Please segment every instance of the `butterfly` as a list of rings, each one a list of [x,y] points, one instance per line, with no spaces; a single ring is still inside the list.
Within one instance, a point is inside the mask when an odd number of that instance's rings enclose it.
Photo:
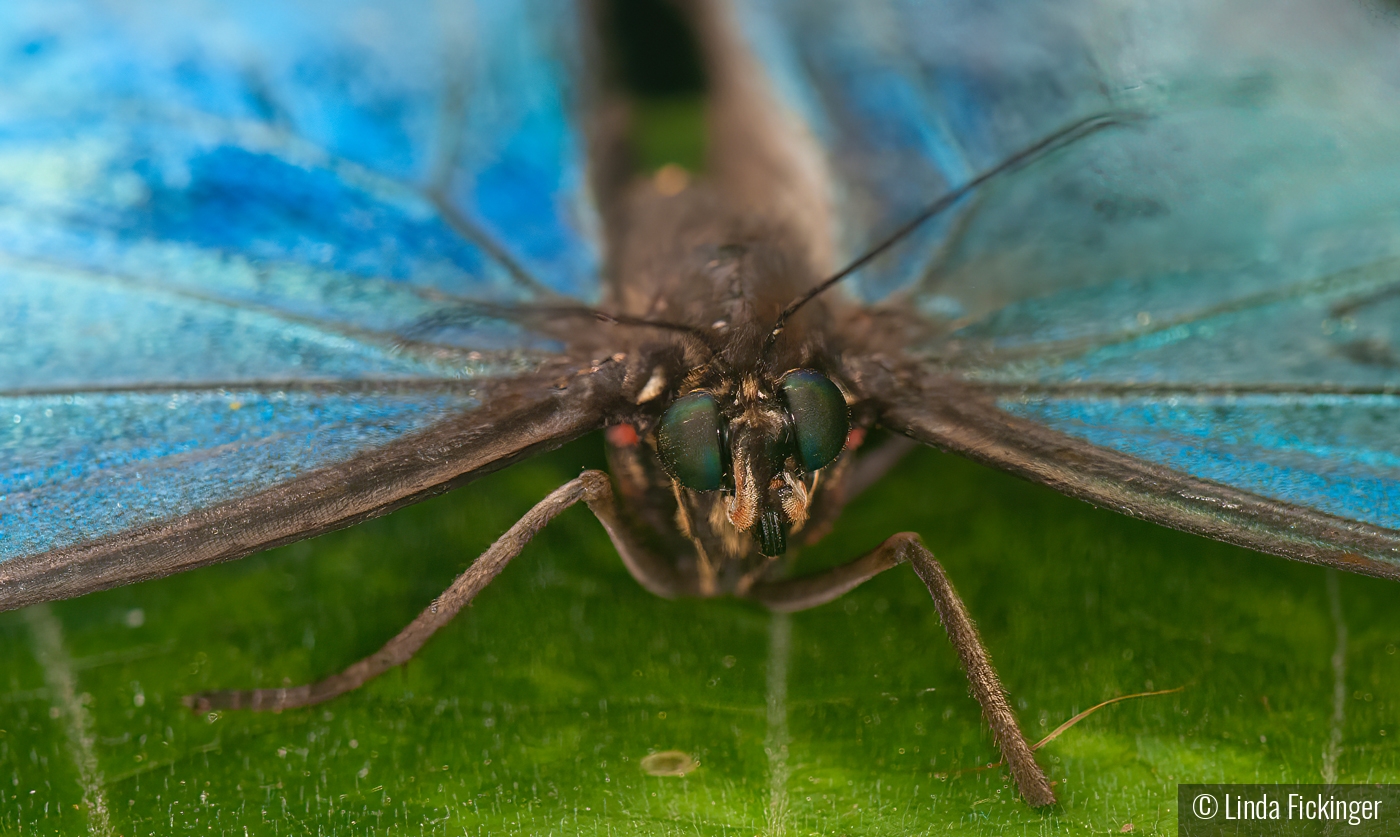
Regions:
[[[8,85],[0,104],[0,417],[0,607],[16,608],[228,560],[385,513],[606,426],[613,476],[589,471],[543,499],[383,651],[314,686],[199,696],[195,705],[284,708],[328,699],[405,660],[564,507],[586,502],[641,585],[663,596],[738,594],[783,611],[819,604],[906,560],[928,586],[1023,796],[1034,806],[1053,802],[967,613],[931,552],[907,532],[829,574],[785,578],[779,556],[812,537],[902,449],[857,455],[867,429],[957,452],[1131,515],[1295,559],[1383,577],[1400,576],[1400,351],[1395,344],[1400,298],[1395,30],[1361,8],[1296,4],[1287,16],[1242,4],[1065,4],[743,1],[694,4],[709,71],[710,165],[703,180],[634,179],[625,163],[624,117],[598,70],[589,11],[559,0],[535,0],[410,13],[375,3],[244,4],[171,10],[163,4],[16,3],[0,29]]]

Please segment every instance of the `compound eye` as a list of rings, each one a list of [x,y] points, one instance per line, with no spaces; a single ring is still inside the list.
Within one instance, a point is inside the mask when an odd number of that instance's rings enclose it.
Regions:
[[[661,418],[657,433],[658,452],[662,463],[668,472],[684,486],[697,491],[712,491],[721,488],[723,477],[723,459],[721,443],[721,420],[717,403],[709,392],[697,391],[678,398],[666,411]]]
[[[840,453],[844,445],[850,428],[847,404],[841,390],[826,376],[811,370],[796,370],[786,374],[779,383],[792,418],[798,460],[806,472],[811,473],[831,463]]]

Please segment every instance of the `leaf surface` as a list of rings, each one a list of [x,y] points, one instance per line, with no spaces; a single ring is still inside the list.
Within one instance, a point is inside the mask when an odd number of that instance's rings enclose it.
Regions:
[[[1121,703],[1093,715],[1041,751],[1063,804],[1041,813],[1019,803],[1001,770],[962,772],[998,758],[921,584],[900,567],[833,604],[792,617],[786,655],[773,616],[738,601],[660,601],[628,578],[597,523],[581,508],[563,515],[412,663],[326,706],[277,714],[190,715],[178,697],[198,689],[297,681],[326,674],[376,649],[533,502],[586,466],[599,466],[599,440],[591,438],[384,519],[227,565],[0,616],[0,832],[34,834],[294,833],[299,834],[1035,834],[1174,831],[1177,781],[1320,781],[1333,731],[1336,631],[1323,571],[1128,520],[949,456],[918,450],[857,503],[801,562],[812,567],[853,555],[896,531],[919,530],[942,559],[982,629],[1026,729],[1036,738],[1087,706],[1120,694],[1185,685],[1182,693]],[[1346,628],[1342,737],[1335,761],[1339,781],[1400,780],[1394,695],[1400,692],[1399,620],[1388,581],[1341,575],[1337,594]],[[639,764],[650,752],[689,753],[699,767],[683,777],[648,775]]]

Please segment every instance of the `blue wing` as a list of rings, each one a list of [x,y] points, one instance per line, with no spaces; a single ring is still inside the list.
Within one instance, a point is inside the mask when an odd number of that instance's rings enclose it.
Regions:
[[[504,321],[478,318],[424,343],[415,325],[467,300],[509,303],[546,296],[591,302],[598,294],[598,255],[579,124],[580,27],[565,0],[500,3],[241,2],[97,4],[47,1],[7,3],[0,30],[0,366],[0,608],[84,591],[231,557],[365,517],[598,423],[582,388],[555,389],[558,348]]]
[[[919,312],[907,327],[904,371],[862,370],[891,425],[1125,511],[1282,554],[1400,577],[1400,145],[1400,26],[1363,8],[1300,1],[1281,14],[1261,4],[979,3],[838,3],[755,0],[740,4],[737,18],[785,107],[821,142],[832,177],[846,255],[855,255],[948,188],[1077,118],[1111,110],[1145,113],[1145,120],[1094,135],[992,184],[857,277],[856,293],[894,319],[902,309]]]

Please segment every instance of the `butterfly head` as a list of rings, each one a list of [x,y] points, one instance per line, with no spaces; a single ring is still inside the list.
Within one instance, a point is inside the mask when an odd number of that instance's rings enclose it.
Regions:
[[[818,473],[839,458],[850,429],[849,411],[842,390],[825,375],[810,369],[795,369],[770,382],[753,375],[710,389],[696,389],[674,400],[657,425],[657,451],[667,472],[680,485],[697,492],[725,491],[729,498],[725,510],[728,522],[738,531],[752,531],[762,554],[773,556],[784,554],[788,532],[804,525]]]

